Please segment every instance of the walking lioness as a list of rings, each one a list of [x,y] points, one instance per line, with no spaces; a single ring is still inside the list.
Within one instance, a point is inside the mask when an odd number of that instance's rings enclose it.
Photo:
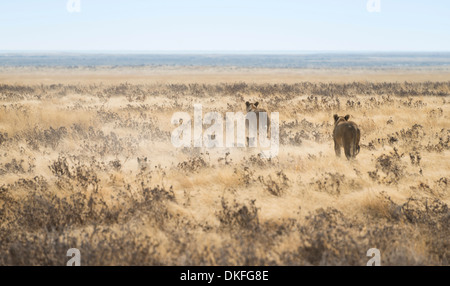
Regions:
[[[358,153],[359,153],[360,149],[359,143],[360,139],[360,131],[356,123],[348,120],[351,115],[342,116],[338,116],[336,113],[334,116],[334,126],[333,137],[335,146],[335,150],[336,156],[340,157],[341,151],[341,147],[345,147],[344,148],[345,155],[347,159],[355,158]]]
[[[252,112],[255,113],[256,117],[256,122],[257,122],[256,126],[257,130],[255,135],[259,134],[260,128],[263,128],[266,132],[266,136],[270,137],[270,131],[269,133],[270,127],[270,119],[266,110],[264,109],[258,108],[259,102],[251,103],[248,100],[246,103],[246,108],[247,114]],[[266,115],[266,122],[260,122],[260,113],[265,113]],[[249,142],[256,139],[257,138],[251,138],[247,136],[247,143],[249,146]],[[248,132],[249,128],[249,122],[250,121],[246,120],[246,129]],[[262,124],[262,126],[259,125]]]

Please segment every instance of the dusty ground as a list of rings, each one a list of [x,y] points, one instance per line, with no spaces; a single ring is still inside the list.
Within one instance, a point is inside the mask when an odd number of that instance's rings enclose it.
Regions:
[[[379,248],[383,265],[450,265],[450,187],[450,74],[446,71],[356,71],[214,70],[191,68],[144,70],[52,70],[48,69],[24,70],[3,68],[0,74],[0,265],[63,265],[67,262],[66,251],[70,248],[79,248],[85,265],[366,265],[368,248]],[[204,112],[243,111],[247,100],[260,102],[268,111],[280,113],[280,154],[271,160],[259,158],[257,150],[246,148],[224,150],[194,148],[176,149],[170,141],[172,114],[180,110],[193,114],[193,104],[202,103]],[[335,157],[331,136],[334,113],[347,115],[362,128],[361,151],[354,162]]]
[[[101,67],[97,68],[81,67],[71,69],[55,67],[51,68],[47,67],[1,67],[0,72],[0,83],[14,83],[35,85],[46,84],[115,84],[119,83],[144,84],[173,84],[182,83],[187,84],[192,83],[207,84],[243,82],[263,84],[274,83],[322,82],[349,83],[356,81],[383,82],[403,82],[448,81],[450,77],[450,69],[443,67],[425,67],[418,69],[379,69],[375,70],[367,69],[363,70],[341,69],[293,69],[222,67],[165,67],[156,66],[152,67],[121,67],[113,68]]]

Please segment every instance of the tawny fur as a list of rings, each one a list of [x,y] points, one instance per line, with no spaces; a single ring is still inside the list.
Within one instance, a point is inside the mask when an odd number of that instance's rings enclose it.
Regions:
[[[265,129],[266,129],[267,133],[266,133],[269,138],[270,136],[270,120],[268,112],[264,109],[260,108],[258,108],[259,102],[252,103],[248,101],[246,103],[246,109],[247,113],[252,112],[253,112],[256,114],[257,126],[257,134],[259,134],[260,126],[260,124],[259,119],[260,121],[259,115],[261,112],[265,112],[267,115],[267,122],[265,126],[262,127]],[[247,120],[246,121],[246,130],[248,130],[249,126],[249,124]],[[249,139],[247,136],[247,143]]]
[[[334,127],[333,136],[336,156],[340,157],[341,153],[341,147],[343,147],[346,158],[350,160],[351,159],[356,157],[360,150],[359,142],[360,140],[360,130],[357,125],[357,124],[351,121],[348,121],[350,115],[342,116],[338,116],[336,113],[334,116]]]

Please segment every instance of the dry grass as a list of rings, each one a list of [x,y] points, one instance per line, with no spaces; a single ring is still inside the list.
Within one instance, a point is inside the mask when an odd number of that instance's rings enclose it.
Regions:
[[[382,265],[450,265],[450,211],[450,159],[450,82],[444,82],[254,83],[243,82],[202,84],[188,83],[153,84],[117,83],[28,85],[0,84],[0,265],[64,265],[68,248],[79,248],[83,265],[365,265],[368,259],[365,255],[369,248],[380,248]],[[259,158],[256,150],[176,149],[170,144],[171,116],[176,111],[193,112],[193,103],[201,103],[204,111],[244,111],[244,101],[256,99],[269,111],[280,113],[280,152],[278,157],[268,160]],[[335,158],[331,135],[334,113],[349,114],[362,130],[361,151],[354,162]]]

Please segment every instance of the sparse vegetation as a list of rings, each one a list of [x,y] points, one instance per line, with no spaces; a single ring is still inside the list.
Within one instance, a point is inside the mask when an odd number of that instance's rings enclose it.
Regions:
[[[70,248],[80,248],[83,265],[366,265],[368,248],[380,248],[383,265],[450,265],[450,172],[450,81],[444,82],[383,82],[264,84],[242,82],[209,84],[192,83],[148,84],[115,83],[105,84],[54,84],[44,85],[0,84],[0,265],[63,265],[67,262],[66,251]],[[252,149],[238,148],[227,150],[196,148],[175,149],[170,142],[172,113],[178,111],[193,112],[193,103],[202,103],[204,111],[244,111],[245,101],[258,99],[266,110],[280,112],[280,153],[276,158],[263,159]],[[349,161],[335,157],[332,139],[333,113],[350,114],[361,130],[361,151],[355,160]]]

